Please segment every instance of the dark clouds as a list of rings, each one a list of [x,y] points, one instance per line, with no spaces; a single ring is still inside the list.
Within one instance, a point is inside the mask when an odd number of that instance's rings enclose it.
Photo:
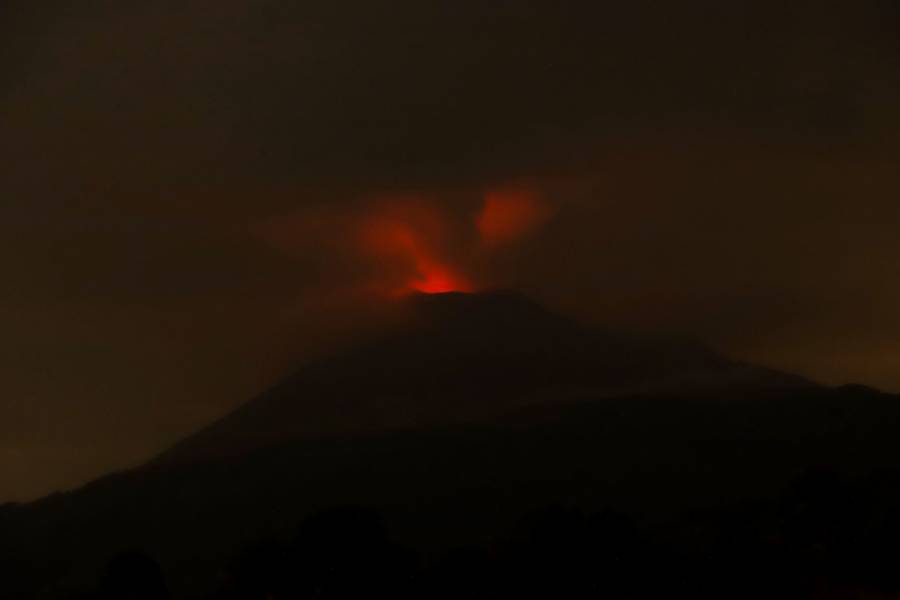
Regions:
[[[230,0],[222,2],[171,3],[94,2],[83,8],[33,9],[28,35],[13,36],[28,70],[12,69],[10,125],[27,156],[53,159],[74,178],[89,177],[95,194],[125,186],[152,195],[176,184],[267,184],[284,181],[349,186],[430,184],[568,164],[574,145],[590,147],[645,131],[719,128],[760,131],[792,139],[878,136],[882,114],[896,101],[896,47],[878,4],[742,2],[634,3],[531,2],[257,2]]]
[[[140,3],[130,0],[49,1],[4,3],[0,29],[0,228],[5,292],[0,298],[7,402],[1,408],[0,498],[28,496],[146,456],[234,404],[275,375],[292,345],[315,349],[328,330],[320,326],[334,290],[350,285],[359,272],[332,228],[300,230],[289,249],[264,235],[275,223],[344,218],[373,195],[413,189],[436,197],[456,223],[472,222],[482,190],[527,178],[558,206],[555,219],[530,242],[495,255],[479,267],[500,284],[515,285],[595,319],[698,334],[731,352],[834,381],[858,380],[900,389],[897,256],[897,134],[900,129],[900,14],[889,0],[843,1],[650,2],[514,1],[395,2],[236,0]]]

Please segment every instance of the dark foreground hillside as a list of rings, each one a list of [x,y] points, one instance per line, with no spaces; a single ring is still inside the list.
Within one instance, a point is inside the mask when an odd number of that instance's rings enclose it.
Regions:
[[[690,593],[700,597],[819,597],[895,589],[900,508],[900,440],[896,434],[900,411],[899,399],[860,387],[791,392],[759,398],[697,398],[669,395],[604,399],[526,410],[492,425],[446,427],[356,438],[298,441],[228,459],[180,465],[157,465],[100,480],[79,491],[0,511],[4,592],[9,598],[58,597],[95,590],[104,579],[107,597],[131,597],[112,590],[133,584],[176,597],[275,598],[353,597],[382,588],[399,597],[505,597],[542,591],[555,597],[654,597],[664,593]]]

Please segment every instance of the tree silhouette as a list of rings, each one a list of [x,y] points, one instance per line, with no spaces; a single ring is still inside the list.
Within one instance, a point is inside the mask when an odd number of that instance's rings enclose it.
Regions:
[[[139,552],[128,552],[119,555],[112,559],[106,568],[100,588],[100,599],[105,600],[167,600],[169,596],[163,573],[158,563],[146,554]]]

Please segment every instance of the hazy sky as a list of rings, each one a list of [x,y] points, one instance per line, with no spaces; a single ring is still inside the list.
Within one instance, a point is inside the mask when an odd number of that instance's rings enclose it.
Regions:
[[[0,8],[0,229],[2,240],[0,455],[0,500],[33,497],[142,460],[267,386],[296,356],[321,351],[336,334],[368,327],[373,311],[360,286],[379,268],[359,252],[354,225],[398,198],[416,197],[441,217],[441,250],[485,286],[517,287],[588,320],[697,336],[732,356],[790,369],[829,383],[857,381],[900,392],[900,142],[900,10],[894,0],[718,0],[599,2],[552,0],[365,1],[361,0],[82,0],[6,0]],[[542,227],[511,244],[489,250],[472,241],[484,195],[513,187],[537,195],[552,214]]]

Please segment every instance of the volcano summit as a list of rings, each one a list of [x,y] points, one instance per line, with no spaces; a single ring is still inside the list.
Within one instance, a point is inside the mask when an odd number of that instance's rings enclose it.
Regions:
[[[726,359],[700,344],[668,339],[632,336],[587,326],[549,311],[523,295],[510,291],[482,293],[415,293],[404,298],[404,317],[395,329],[371,341],[302,366],[293,375],[229,415],[174,447],[160,459],[164,461],[188,461],[232,455],[290,440],[348,436],[442,425],[484,423],[527,407],[572,403],[587,398],[668,390],[708,392],[726,387],[743,391],[805,388],[814,385],[800,378]]]

